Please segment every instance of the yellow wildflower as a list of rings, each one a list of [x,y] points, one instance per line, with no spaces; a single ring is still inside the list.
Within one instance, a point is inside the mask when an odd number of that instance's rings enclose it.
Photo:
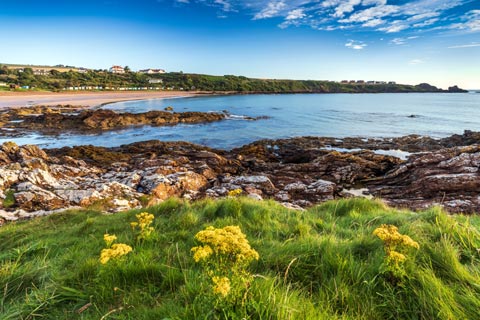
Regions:
[[[193,247],[190,251],[194,252],[194,258],[195,262],[199,262],[200,260],[204,260],[210,256],[213,252],[212,248],[210,246],[206,245],[204,246]]]
[[[229,278],[225,277],[213,277],[212,280],[214,282],[213,291],[216,294],[226,297],[229,293],[231,289],[231,286]]]
[[[384,245],[384,250],[386,255],[384,259],[384,265],[394,279],[393,281],[397,281],[403,278],[406,274],[403,264],[407,258],[405,254],[399,251],[409,248],[419,249],[419,244],[410,238],[409,236],[400,234],[396,226],[384,224],[374,230],[373,234],[382,240]]]
[[[245,235],[238,226],[227,226],[221,229],[217,229],[211,226],[202,231],[198,232],[195,237],[199,241],[211,248],[215,254],[233,256],[236,262],[243,262],[247,263],[253,260],[258,260],[259,256],[257,251],[251,248]]]
[[[242,189],[233,189],[235,190],[230,190],[228,193],[228,197],[236,197],[242,194],[243,193]]]
[[[389,258],[390,262],[395,263],[397,264],[405,261],[406,260],[406,256],[405,255],[393,250],[388,253],[388,260]]]
[[[111,235],[107,233],[106,235],[105,233],[103,238],[105,242],[107,247],[110,247],[112,244],[117,238],[115,235]]]
[[[136,215],[138,222],[131,222],[130,224],[133,230],[137,229],[138,227],[139,231],[138,239],[148,239],[154,231],[154,228],[150,226],[153,222],[154,218],[155,218],[154,215],[146,212],[144,212]]]
[[[110,248],[104,249],[101,251],[100,258],[100,263],[102,264],[106,264],[109,260],[114,259],[112,260],[117,259],[122,257],[126,255],[133,250],[132,249],[129,245],[119,243],[121,244],[113,244]]]
[[[383,224],[378,228],[374,230],[373,234],[380,238],[385,244],[388,248],[386,249],[394,249],[394,246],[401,245],[418,249],[420,245],[409,237],[410,236],[400,234],[397,227],[392,225],[387,225]]]

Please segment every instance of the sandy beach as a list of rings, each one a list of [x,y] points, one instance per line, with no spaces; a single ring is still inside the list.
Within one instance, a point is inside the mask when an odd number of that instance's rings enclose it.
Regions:
[[[0,92],[0,108],[20,107],[38,105],[71,105],[88,106],[93,107],[109,103],[115,102],[135,100],[156,99],[160,98],[185,97],[198,95],[203,93],[196,92],[174,91],[140,92],[127,92],[121,91],[119,92],[64,92],[60,93],[48,92]]]

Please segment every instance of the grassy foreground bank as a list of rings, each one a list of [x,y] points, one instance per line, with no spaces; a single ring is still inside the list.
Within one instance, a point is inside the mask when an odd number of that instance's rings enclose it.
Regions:
[[[390,209],[380,202],[363,199],[343,200],[326,203],[303,212],[289,210],[276,203],[234,198],[216,201],[210,200],[188,203],[175,199],[168,200],[160,205],[143,210],[154,214],[153,233],[147,240],[139,241],[130,225],[139,211],[107,215],[92,211],[72,211],[30,221],[9,224],[0,228],[0,319],[282,319],[478,319],[480,305],[480,217],[449,216],[437,208],[419,213]],[[213,296],[211,284],[205,278],[201,265],[194,261],[191,248],[198,245],[194,235],[209,226],[224,227],[230,225],[239,226],[259,256],[249,267],[253,280],[241,303],[223,304]],[[406,274],[400,281],[393,281],[384,271],[385,252],[383,242],[372,232],[382,224],[398,225],[400,233],[410,236],[420,247],[408,252],[403,267]],[[100,252],[105,246],[104,233],[115,234],[120,242],[130,245],[134,250],[120,260],[102,265],[99,261]]]

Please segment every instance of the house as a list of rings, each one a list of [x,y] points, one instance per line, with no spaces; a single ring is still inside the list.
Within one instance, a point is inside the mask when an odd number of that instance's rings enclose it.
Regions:
[[[358,84],[363,84],[366,82],[363,80],[359,80],[355,82]]]
[[[389,82],[388,83],[388,84],[393,85],[397,84],[396,83],[395,81],[391,81]]]
[[[162,84],[163,82],[163,80],[161,79],[150,79],[147,81],[151,84]]]
[[[351,80],[350,79],[349,83],[353,84],[357,82],[355,80]]]
[[[368,81],[365,83],[370,84],[375,84],[375,81]]]
[[[89,70],[85,68],[78,68],[77,71],[79,73],[87,73]]]
[[[114,65],[114,66],[111,67],[109,71],[112,73],[119,74],[124,74],[125,72],[124,68],[123,67]]]
[[[348,80],[342,80],[341,83],[343,84],[347,84],[348,82]]]
[[[33,69],[33,74],[36,75],[48,75],[50,74],[50,70],[48,69]]]
[[[162,74],[167,72],[163,69],[154,69],[148,68],[150,69],[139,70],[140,73],[151,74]]]

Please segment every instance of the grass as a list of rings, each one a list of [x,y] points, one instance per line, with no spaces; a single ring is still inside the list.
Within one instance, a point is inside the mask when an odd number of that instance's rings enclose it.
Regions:
[[[2,204],[3,208],[9,208],[15,204],[14,190],[7,190],[5,193],[5,197],[2,201]]]
[[[273,202],[258,202],[248,199],[207,200],[191,203],[173,199],[145,210],[155,215],[155,234],[151,241],[137,242],[129,224],[139,210],[107,216],[95,211],[70,211],[25,222],[12,223],[0,228],[0,319],[266,319],[477,319],[480,305],[480,220],[478,216],[450,216],[438,208],[416,213],[388,208],[382,202],[359,199],[329,202],[303,212],[289,210]],[[211,289],[203,279],[200,266],[193,261],[190,249],[195,245],[194,234],[210,225],[217,227],[239,225],[261,258],[249,268],[255,277],[245,304],[219,309],[208,298]],[[371,233],[382,224],[393,224],[420,244],[420,249],[409,254],[405,266],[408,275],[400,284],[394,285],[379,272],[384,258],[382,242]],[[134,250],[122,261],[101,265],[98,261],[105,233],[116,234],[119,242],[130,244]]]

